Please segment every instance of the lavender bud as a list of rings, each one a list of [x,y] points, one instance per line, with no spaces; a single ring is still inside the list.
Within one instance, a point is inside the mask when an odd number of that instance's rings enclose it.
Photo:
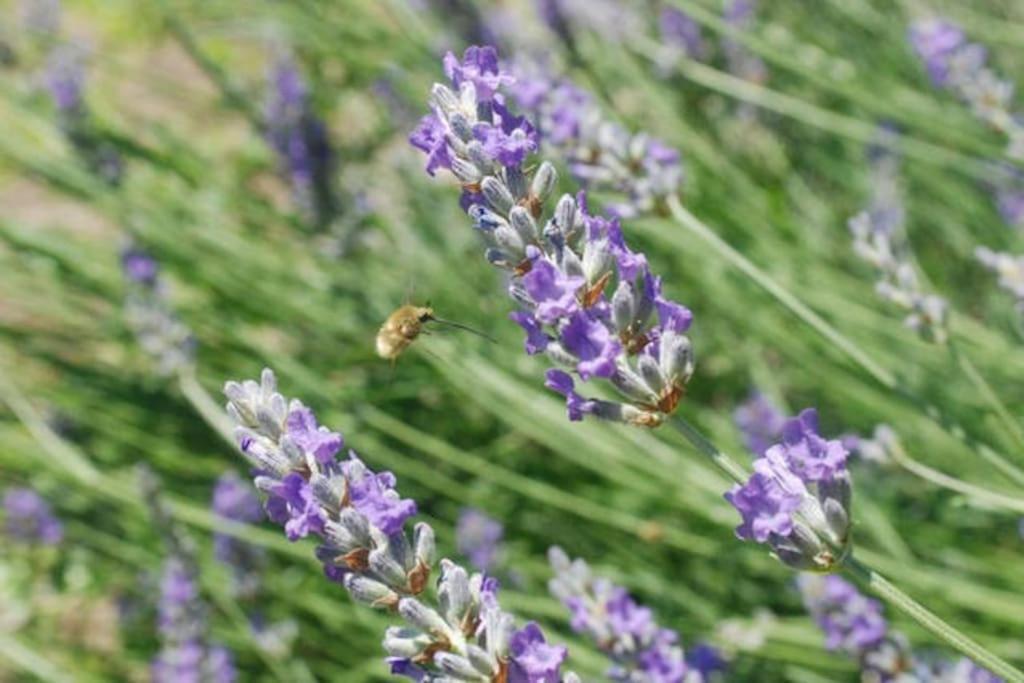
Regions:
[[[436,638],[453,635],[449,626],[438,612],[426,606],[414,598],[402,598],[398,604],[399,614],[410,624]]]
[[[493,176],[488,176],[481,181],[481,189],[486,200],[493,210],[502,214],[508,214],[513,208],[515,201],[507,186],[501,181]],[[513,226],[515,226],[515,221],[514,216],[510,216]]]
[[[533,243],[539,240],[539,233],[537,225],[528,210],[520,206],[515,206],[509,213],[509,217],[512,225],[525,243]]]
[[[557,172],[552,164],[545,160],[538,168],[532,180],[530,194],[535,197],[541,202],[545,202],[550,196],[557,184],[558,178]]]
[[[375,608],[391,608],[400,603],[399,595],[386,585],[373,579],[357,574],[348,574],[345,578],[344,583],[345,587],[349,592],[353,599],[362,604]]]

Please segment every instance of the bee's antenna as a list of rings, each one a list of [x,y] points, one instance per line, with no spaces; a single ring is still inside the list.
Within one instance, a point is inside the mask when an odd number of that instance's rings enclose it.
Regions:
[[[479,336],[493,343],[497,343],[496,339],[485,333],[463,324],[456,322],[431,316],[429,320],[437,323],[470,332]]]

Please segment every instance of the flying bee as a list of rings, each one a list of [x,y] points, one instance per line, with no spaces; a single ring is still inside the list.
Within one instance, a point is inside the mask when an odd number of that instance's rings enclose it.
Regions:
[[[407,304],[400,307],[389,316],[378,332],[375,343],[377,354],[382,358],[394,361],[425,331],[425,325],[432,322],[467,331],[494,342],[493,338],[479,331],[456,322],[437,318],[430,306],[421,307]]]

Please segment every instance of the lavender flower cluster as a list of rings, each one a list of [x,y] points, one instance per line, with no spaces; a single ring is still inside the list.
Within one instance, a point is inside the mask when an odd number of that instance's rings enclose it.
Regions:
[[[260,588],[261,574],[266,558],[262,548],[222,531],[214,533],[214,557],[232,573],[232,592],[239,598],[248,598],[254,596]],[[264,518],[262,506],[250,482],[245,481],[235,472],[229,471],[219,477],[213,491],[211,507],[214,514],[221,519],[248,524],[260,523]]]
[[[933,18],[914,22],[909,31],[910,43],[925,67],[934,85],[949,90],[970,106],[979,119],[1008,137],[1007,155],[1015,159],[1024,159],[1024,114],[1011,111],[1015,88],[1013,83],[998,76],[987,64],[987,51],[982,45],[969,42],[959,26],[945,19]],[[1012,227],[1024,227],[1024,182],[1019,171],[1011,168],[997,167],[994,174],[996,178],[996,202],[1004,221]]]
[[[768,544],[781,561],[794,568],[829,572],[840,565],[851,549],[850,537],[852,482],[846,467],[848,451],[839,440],[828,440],[819,435],[817,411],[808,409],[783,424],[781,442],[770,447],[753,462],[754,472],[744,484],[735,486],[724,496],[740,513],[742,522],[735,531],[739,538]]]
[[[143,498],[149,508],[154,525],[162,536],[167,553],[160,584],[157,627],[162,648],[151,664],[151,680],[155,683],[234,683],[237,674],[230,651],[211,640],[209,634],[208,611],[200,593],[195,555],[191,541],[175,524],[164,505],[158,480],[148,468],[141,468],[139,475]]]
[[[763,84],[767,79],[767,69],[762,59],[748,50],[738,42],[732,39],[723,40],[723,49],[725,53],[728,71],[744,80],[759,84]],[[728,0],[725,4],[723,15],[726,24],[738,31],[748,31],[755,18],[756,4],[755,0]]]
[[[517,630],[512,616],[501,609],[497,596],[498,582],[479,573],[472,574],[448,559],[441,559],[435,608],[427,604],[425,594],[434,565],[434,531],[427,523],[417,523],[410,536],[404,523],[417,512],[416,503],[399,495],[393,473],[371,471],[352,450],[344,461],[337,458],[345,443],[341,435],[319,426],[313,412],[297,400],[288,401],[277,391],[274,373],[264,369],[259,382],[226,383],[227,411],[237,425],[236,433],[241,452],[257,470],[255,485],[267,495],[266,510],[270,519],[283,526],[291,541],[312,534],[322,539],[316,551],[329,579],[342,583],[357,602],[398,614],[406,625],[389,628],[383,640],[391,672],[419,681],[483,681],[527,683],[578,682],[576,675],[559,671],[568,651],[563,647],[548,644],[538,626],[532,622]]]
[[[627,248],[618,218],[609,219],[589,213],[584,194],[562,196],[546,220],[544,207],[558,180],[553,165],[545,160],[534,168],[525,165],[529,154],[538,148],[538,132],[532,122],[509,111],[501,90],[515,79],[500,67],[493,47],[470,47],[461,61],[449,52],[443,63],[452,87],[436,83],[431,94],[431,109],[409,140],[427,154],[427,172],[448,168],[462,184],[462,202],[487,246],[487,261],[507,271],[511,278],[510,295],[522,308],[511,316],[526,332],[526,352],[532,354],[544,353],[560,367],[547,372],[547,386],[566,396],[569,418],[578,421],[585,415],[642,426],[657,426],[678,406],[694,367],[692,348],[686,333],[693,319],[689,309],[662,296],[660,279],[652,274],[644,256]],[[625,403],[585,398],[575,391],[575,381],[566,370],[574,371],[584,382],[596,378],[610,382],[625,398]]]
[[[904,229],[904,211],[899,190],[899,160],[894,154],[878,146],[869,156],[871,167],[872,197],[868,208],[850,219],[849,228],[853,236],[855,253],[877,270],[879,278],[876,284],[876,292],[884,299],[902,308],[909,313],[903,322],[926,340],[941,344],[947,340],[948,304],[944,298],[926,292],[920,284]]]
[[[231,683],[237,678],[230,651],[221,646],[208,644],[206,633],[206,610],[200,596],[193,564],[179,555],[172,555],[165,561],[160,588],[160,599],[158,607],[158,630],[161,641],[161,650],[152,663],[151,680],[155,683]]]
[[[828,649],[843,652],[859,660],[864,680],[882,683],[1000,683],[1000,679],[967,659],[950,660],[933,656],[922,656],[913,652],[903,634],[891,629],[883,614],[880,603],[863,595],[852,584],[838,576],[805,575],[798,576],[797,583],[807,609],[825,634],[825,644]]]
[[[3,497],[3,507],[5,515],[4,527],[7,538],[13,541],[29,544],[56,545],[63,539],[63,524],[54,514],[49,504],[33,488],[13,487],[6,490]]]
[[[923,63],[934,85],[949,90],[971,107],[974,114],[984,122],[1008,137],[1007,155],[1016,159],[1024,159],[1024,121],[1020,114],[1012,111],[1013,83],[1000,77],[987,63],[987,50],[981,44],[969,42],[960,26],[941,18],[931,18],[914,22],[909,31],[909,40],[914,50]]]
[[[465,508],[460,513],[456,528],[457,547],[460,553],[468,559],[471,565],[483,573],[492,575],[501,557],[502,551],[501,543],[504,533],[503,524],[475,508]]]
[[[560,547],[552,547],[549,551],[549,560],[555,573],[549,584],[552,595],[561,601],[571,614],[570,624],[574,631],[585,634],[611,659],[612,665],[606,674],[610,680],[628,683],[700,683],[712,679],[714,673],[724,670],[724,662],[714,648],[700,647],[689,659],[685,655],[677,632],[657,625],[652,610],[635,602],[625,589],[595,575],[583,559],[571,560]]]
[[[666,198],[677,192],[683,179],[680,153],[644,133],[633,134],[619,124],[608,120],[592,96],[567,79],[550,76],[547,69],[525,63],[513,66],[514,81],[507,90],[519,108],[529,113],[544,143],[556,149],[567,161],[569,169],[575,179],[586,187],[621,194],[625,199],[612,205],[610,211],[623,218],[663,209]]]
[[[96,128],[84,99],[85,72],[83,63],[84,57],[82,49],[73,45],[62,45],[53,49],[49,56],[45,76],[45,81],[57,112],[60,126],[71,145],[88,168],[106,183],[115,186],[122,182],[123,164],[118,150]]]
[[[124,309],[127,322],[134,332],[141,348],[153,359],[160,374],[170,375],[190,366],[194,362],[195,339],[190,331],[171,311],[167,298],[165,287],[159,276],[159,265],[153,257],[137,246],[129,245],[122,250],[121,259],[122,271],[127,287]]]
[[[266,134],[269,143],[278,155],[281,167],[290,179],[294,199],[305,215],[319,227],[327,226],[334,217],[337,207],[336,195],[332,184],[335,156],[324,124],[312,110],[307,86],[292,58],[281,55],[270,70],[267,102],[265,112]]]
[[[995,251],[984,247],[978,247],[975,252],[976,259],[989,270],[998,276],[998,285],[1015,298],[1017,309],[1024,315],[1024,256]]]

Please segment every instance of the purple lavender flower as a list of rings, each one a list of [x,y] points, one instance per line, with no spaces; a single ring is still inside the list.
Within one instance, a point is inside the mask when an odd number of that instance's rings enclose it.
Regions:
[[[681,159],[678,151],[645,134],[631,134],[620,126],[607,120],[591,96],[567,80],[550,76],[549,69],[526,63],[514,65],[516,82],[507,90],[519,107],[530,112],[543,143],[554,146],[567,159],[570,170],[576,179],[590,187],[623,195],[624,199],[613,206],[614,212],[624,217],[661,209],[667,196],[677,191],[683,177]]]
[[[452,53],[448,51],[443,60],[443,65],[446,76],[450,79],[456,89],[461,89],[464,83],[470,83],[474,86],[477,98],[482,101],[491,101],[498,90],[514,81],[511,75],[500,68],[496,49],[491,46],[474,46],[467,48],[461,61]]]
[[[283,523],[288,539],[294,541],[306,537],[310,532],[321,535],[324,530],[325,516],[307,480],[300,473],[291,473],[268,489],[267,513],[270,519],[278,523]]]
[[[659,24],[662,42],[676,47],[682,50],[683,54],[691,59],[702,60],[708,56],[708,47],[703,38],[699,24],[683,11],[671,6],[665,6],[659,15]]]
[[[735,40],[725,39],[722,44],[728,68],[731,73],[744,80],[759,84],[764,83],[767,79],[767,71],[764,61]],[[756,3],[752,0],[729,0],[725,5],[723,11],[723,17],[726,23],[735,29],[742,31],[749,31],[755,19]]]
[[[1000,78],[987,63],[987,51],[982,45],[969,42],[960,27],[942,17],[918,20],[910,28],[908,34],[909,42],[926,69],[934,85],[948,90],[969,106],[978,119],[1007,137],[1007,156],[1018,159],[1024,158],[1024,124],[1019,113],[1011,111],[1014,89],[1014,84],[1010,81]]]
[[[824,576],[803,574],[796,581],[807,610],[825,634],[827,649],[840,651],[859,659],[865,680],[890,681],[955,681],[965,683],[999,683],[1000,679],[966,659],[951,660],[932,654],[920,655],[912,651],[904,634],[891,630],[882,612],[882,604],[861,594],[854,585],[836,575]]]
[[[554,323],[575,313],[580,308],[576,296],[586,279],[581,275],[570,275],[563,272],[553,263],[546,260],[538,259],[533,262],[529,271],[521,280],[523,287],[535,304],[533,318],[542,323]]]
[[[288,433],[298,446],[311,455],[319,462],[323,464],[329,464],[333,462],[337,453],[344,447],[344,441],[340,434],[332,432],[324,427],[318,426],[315,416],[310,409],[303,407],[291,412],[287,419],[287,425]]]
[[[158,625],[162,644],[160,652],[152,662],[151,675],[153,683],[171,683],[212,681],[218,683],[232,683],[237,678],[230,651],[220,646],[206,644],[206,616],[192,570],[182,558],[172,555],[165,564],[158,608]]]
[[[959,27],[944,19],[930,19],[917,22],[909,28],[908,38],[914,50],[924,63],[930,77],[935,85],[944,86],[949,78],[949,62],[954,53],[965,44],[966,40],[964,33]]]
[[[56,545],[63,539],[63,525],[53,513],[48,503],[34,490],[27,488],[10,488],[5,491],[3,502],[5,517],[5,530],[8,538],[25,543],[39,543],[43,545]]]
[[[650,271],[645,257],[628,249],[619,222],[589,213],[584,194],[563,196],[548,217],[543,208],[558,179],[553,167],[548,161],[532,167],[525,154],[530,144],[504,157],[491,145],[492,129],[501,128],[511,119],[526,138],[534,125],[509,113],[500,90],[512,80],[499,65],[493,48],[468,49],[461,62],[450,54],[445,60],[446,71],[458,92],[436,83],[431,100],[432,113],[412,136],[412,143],[428,155],[428,173],[447,166],[463,186],[462,203],[488,246],[485,255],[490,262],[511,272],[510,295],[522,308],[511,316],[525,331],[527,353],[545,352],[558,366],[576,371],[582,380],[607,379],[627,400],[622,403],[582,398],[568,374],[548,374],[548,386],[565,395],[571,420],[586,415],[643,426],[656,426],[677,407],[693,368],[692,349],[686,334],[693,317],[688,309],[661,296],[660,281]],[[645,139],[628,146],[656,164],[678,164],[676,152]],[[519,90],[525,99],[537,97],[544,89],[531,86]]]
[[[322,440],[308,440],[309,432],[332,433],[318,426],[312,413],[297,400],[288,401],[276,391],[276,380],[269,368],[262,373],[260,382],[226,383],[227,411],[237,424],[236,433],[241,452],[257,470],[256,487],[268,494],[267,511],[272,520],[284,526],[288,537],[294,539],[313,532],[322,538],[316,552],[329,579],[343,584],[356,602],[396,613],[406,625],[387,629],[384,640],[388,671],[417,681],[462,675],[462,680],[501,680],[543,683],[580,683],[573,673],[559,674],[566,652],[564,648],[547,644],[535,623],[516,631],[512,616],[500,610],[496,581],[478,573],[471,575],[464,568],[446,559],[440,562],[436,607],[422,602],[434,563],[434,532],[428,524],[417,523],[410,539],[405,530],[405,522],[416,513],[416,501],[400,498],[392,473],[373,473],[353,452],[343,461],[314,455]]]
[[[449,155],[444,126],[438,116],[432,113],[424,116],[409,138],[411,144],[427,154],[427,161],[426,170],[432,177],[438,168],[451,169],[451,159]]]
[[[579,311],[570,316],[562,331],[561,340],[565,349],[579,359],[576,368],[580,378],[586,381],[593,377],[611,378],[616,372],[616,361],[622,350],[621,344],[613,337],[606,324],[588,312]]]
[[[948,305],[944,298],[925,292],[919,281],[904,228],[904,211],[900,187],[899,158],[878,144],[869,154],[871,174],[872,196],[868,207],[847,222],[854,239],[853,245],[855,253],[874,268],[879,276],[874,289],[883,298],[908,312],[903,324],[916,331],[925,341],[944,344],[948,337],[947,329]],[[894,134],[891,130],[883,128],[879,132],[879,138],[891,138]]]
[[[310,105],[308,89],[291,57],[281,55],[270,70],[265,118],[268,143],[277,152],[281,167],[290,179],[296,203],[320,227],[328,225],[333,218],[337,208],[333,180],[335,157],[324,123],[315,114]]]
[[[159,266],[155,259],[147,252],[136,246],[130,245],[122,250],[121,257],[122,270],[126,279],[130,282],[151,287],[155,286],[159,272]]]
[[[195,339],[189,329],[175,316],[167,300],[167,294],[159,275],[159,265],[153,257],[141,248],[129,242],[121,251],[122,272],[127,286],[124,308],[125,318],[135,335],[140,347],[155,361],[157,372],[162,375],[168,375],[187,369],[193,361],[195,350]]]
[[[237,538],[230,534],[218,531],[214,535],[214,557],[232,572],[234,594],[243,597],[251,597],[258,591],[261,571],[265,562],[265,554],[262,548]],[[234,471],[228,471],[219,477],[213,491],[211,507],[215,515],[226,520],[250,524],[258,523],[264,519],[263,509],[251,483],[244,481]]]
[[[762,455],[781,435],[786,418],[774,403],[765,395],[756,390],[750,393],[749,398],[734,411],[733,416],[734,422],[742,434],[747,448],[757,456]]]
[[[849,551],[851,482],[845,464],[848,453],[840,441],[823,439],[818,433],[817,412],[809,408],[782,426],[782,442],[772,446],[753,462],[754,472],[744,485],[736,485],[724,496],[740,513],[742,520],[736,531],[738,537],[770,545],[782,562],[799,569],[831,570]]]
[[[480,510],[473,508],[464,508],[460,513],[457,524],[456,533],[457,543],[459,552],[468,558],[471,565],[480,571],[486,573],[491,572],[494,568],[501,552],[501,542],[503,537],[504,529],[501,523],[489,517]]]
[[[516,311],[509,314],[509,318],[521,326],[526,333],[525,344],[525,350],[530,356],[542,352],[546,349],[550,339],[544,331],[543,326],[534,315],[523,311]]]
[[[864,596],[849,582],[836,575],[821,577],[802,575],[798,578],[798,585],[804,597],[805,605],[825,634],[827,649],[838,650],[857,656],[881,643],[888,633],[888,625],[883,615],[880,603]]]
[[[585,399],[576,392],[574,381],[569,374],[560,370],[551,369],[546,372],[546,387],[563,395],[566,399],[568,415],[571,421],[581,421],[584,415],[597,413],[598,401]]]
[[[844,470],[848,452],[839,440],[825,440],[818,433],[818,415],[815,409],[806,409],[797,418],[789,420],[783,425],[782,436],[782,447],[789,470],[794,473],[804,482],[813,483],[832,480]]]
[[[1015,227],[1024,227],[1024,189],[1019,186],[1019,180],[1018,185],[1013,187],[1003,187],[997,190],[996,194],[997,206],[999,212],[1004,221],[1010,226]]]
[[[45,78],[46,85],[56,108],[59,124],[67,139],[80,158],[89,169],[108,184],[115,186],[120,183],[123,171],[122,160],[117,148],[94,125],[84,99],[85,72],[83,49],[73,45],[62,45],[55,48],[48,57]]]
[[[701,683],[723,667],[721,657],[711,647],[703,646],[694,666],[689,665],[676,632],[658,626],[651,609],[636,602],[625,589],[593,574],[589,566],[582,559],[572,560],[558,547],[551,547],[548,554],[555,575],[549,583],[550,592],[564,604],[570,613],[570,624],[574,631],[587,635],[612,661],[607,676],[615,682]]]
[[[85,76],[82,51],[74,46],[66,45],[54,49],[49,56],[45,76],[45,81],[55,106],[62,115],[80,115],[84,106],[83,95]]]
[[[151,666],[151,679],[156,683],[202,682],[233,683],[236,673],[230,652],[209,639],[208,612],[200,594],[197,567],[191,542],[174,523],[163,503],[157,478],[147,469],[140,470],[140,480],[144,500],[149,506],[154,525],[163,537],[168,554],[164,562],[157,613],[157,626],[161,647]]]
[[[794,526],[793,514],[799,509],[808,493],[802,481],[790,471],[780,453],[770,451],[754,462],[754,473],[743,486],[736,485],[725,497],[740,512],[743,522],[736,529],[736,534],[739,538],[765,544],[771,536],[787,537],[792,533]]]
[[[559,674],[560,668],[567,655],[567,649],[563,646],[554,646],[547,643],[538,625],[530,621],[520,630],[513,634],[510,643],[510,650],[512,657],[508,679],[509,683],[558,683],[561,679]]]

